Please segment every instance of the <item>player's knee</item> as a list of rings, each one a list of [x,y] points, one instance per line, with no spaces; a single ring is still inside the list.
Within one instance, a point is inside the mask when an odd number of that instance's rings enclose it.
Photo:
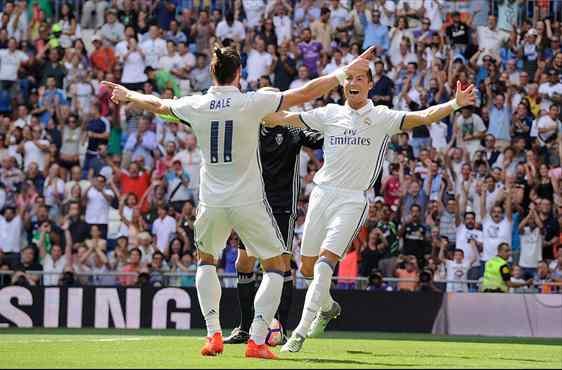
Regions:
[[[214,265],[215,263],[215,259],[213,255],[198,251],[198,264],[201,265]]]
[[[265,271],[273,271],[280,272],[280,273],[284,272],[284,267],[285,265],[282,256],[277,256],[272,258],[270,258],[262,261],[262,265],[263,265]]]
[[[300,268],[300,271],[301,273],[305,278],[312,279],[314,274],[314,264],[304,263],[303,263]]]
[[[244,254],[244,255],[240,254],[236,262],[236,268],[238,273],[251,273],[254,269],[255,264],[256,260],[254,257],[250,257]]]

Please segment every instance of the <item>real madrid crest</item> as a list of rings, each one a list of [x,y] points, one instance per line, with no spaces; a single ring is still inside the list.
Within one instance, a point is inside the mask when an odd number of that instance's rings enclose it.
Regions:
[[[278,133],[277,135],[276,133],[276,138],[275,138],[277,145],[281,145],[284,139],[282,134]]]
[[[364,123],[367,125],[370,125],[372,123],[370,119],[368,117],[364,119]]]

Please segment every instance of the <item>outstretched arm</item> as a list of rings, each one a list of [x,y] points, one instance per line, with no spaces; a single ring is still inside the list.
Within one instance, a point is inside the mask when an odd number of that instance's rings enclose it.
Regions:
[[[374,46],[368,49],[348,65],[328,75],[317,78],[311,81],[299,88],[289,90],[283,93],[283,101],[279,110],[286,110],[292,107],[301,105],[325,94],[338,86],[338,84],[351,75],[368,72],[370,61],[376,51]]]
[[[291,126],[297,128],[307,128],[303,122],[300,118],[300,113],[294,112],[278,111],[280,112],[271,113],[264,117],[262,123],[265,127],[286,126]]]
[[[455,99],[445,103],[433,106],[421,111],[408,112],[405,117],[402,129],[407,130],[412,129],[418,126],[426,125],[437,122],[451,114],[456,110],[465,106],[474,105],[476,99],[473,85],[468,86],[465,90],[462,90],[460,81],[458,81]]]
[[[169,103],[172,100],[166,99],[161,99],[153,95],[139,93],[128,89],[124,86],[107,81],[102,81],[102,85],[106,87],[112,92],[111,99],[115,104],[131,102],[134,108],[141,110],[148,111],[155,114],[164,115],[171,115]]]

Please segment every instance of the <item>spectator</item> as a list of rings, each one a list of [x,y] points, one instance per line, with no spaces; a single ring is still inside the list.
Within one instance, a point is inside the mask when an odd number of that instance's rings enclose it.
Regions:
[[[134,248],[130,250],[129,255],[128,263],[120,271],[128,274],[120,276],[119,281],[122,286],[132,286],[136,284],[137,280],[137,276],[133,275],[136,273],[139,273],[142,265],[141,260],[142,254],[140,248]]]
[[[373,270],[369,276],[369,282],[367,288],[368,291],[379,292],[385,292],[392,291],[392,287],[384,282],[382,274],[376,270]]]
[[[220,22],[218,24],[216,30],[216,34],[219,40],[223,41],[227,38],[235,41],[236,42],[240,42],[244,40],[246,36],[245,31],[244,25],[239,21],[234,19],[234,14],[231,10],[225,14],[225,18]]]
[[[121,80],[122,83],[130,89],[135,90],[141,90],[148,78],[145,73],[145,68],[147,64],[147,58],[145,52],[145,48],[139,47],[136,38],[130,37],[127,42],[127,51],[123,54],[122,58],[124,62],[123,65],[123,74]]]
[[[17,88],[18,84],[16,83],[19,69],[21,65],[26,63],[30,58],[22,51],[17,49],[17,41],[15,38],[11,38],[8,43],[8,47],[0,49],[0,82],[2,89],[10,91],[10,95],[12,98],[16,97],[18,89]]]
[[[246,70],[247,68],[248,75],[246,81],[255,88],[257,87],[257,81],[261,76],[269,73],[272,63],[272,56],[266,51],[266,47],[265,42],[261,37],[256,37],[251,48],[249,49]]]
[[[159,250],[158,247],[154,249],[152,235],[148,232],[143,232],[138,235],[138,248],[141,253],[141,259],[140,264],[145,265],[150,262],[152,256],[155,251]]]
[[[528,278],[533,277],[536,272],[538,264],[542,259],[542,251],[543,227],[542,222],[533,204],[532,203],[529,213],[521,222],[519,226],[519,230],[521,242],[521,254],[519,260],[519,265],[523,271],[523,275]]]
[[[123,39],[125,27],[117,18],[118,12],[115,8],[110,8],[106,13],[106,21],[100,30],[101,37],[107,40],[114,46]]]
[[[375,104],[381,104],[392,108],[393,95],[394,87],[394,83],[386,74],[384,68],[384,63],[378,58],[375,62],[375,73],[373,79],[373,89],[369,92],[369,96]]]
[[[152,226],[152,232],[156,239],[156,245],[157,249],[161,251],[165,251],[174,234],[176,230],[176,220],[172,217],[168,215],[168,208],[160,206],[158,209],[158,218],[154,222]]]
[[[477,260],[479,253],[474,242],[468,244],[472,247],[471,259],[465,259],[464,252],[462,249],[454,249],[453,258],[449,259],[447,256],[449,246],[449,242],[447,239],[443,239],[439,253],[439,261],[445,261],[447,285],[446,292],[468,292],[468,285],[463,281],[468,279],[468,272],[473,264]]]
[[[125,145],[124,150],[131,158],[143,157],[146,171],[151,171],[154,167],[154,160],[151,152],[157,149],[157,145],[156,134],[152,131],[150,131],[151,121],[147,116],[142,116],[139,121],[137,130],[130,135]]]
[[[196,56],[196,62],[195,67],[190,71],[189,78],[191,82],[192,90],[200,92],[206,90],[211,86],[212,82],[208,71],[209,71],[206,54],[200,54]]]
[[[459,147],[469,154],[469,158],[472,159],[477,151],[481,148],[480,143],[486,133],[486,128],[482,120],[478,114],[474,113],[472,107],[464,107],[461,111],[462,114],[458,116],[454,126],[452,140],[456,140],[457,146]],[[451,146],[452,143],[448,144]]]
[[[319,18],[312,23],[310,27],[311,37],[315,40],[320,43],[322,52],[329,52],[331,48],[331,35],[335,30],[335,29],[330,21],[331,13],[330,9],[327,7],[322,7]],[[316,68],[312,69],[312,65],[307,65],[311,70],[312,72],[316,73]],[[306,34],[303,34],[304,40],[308,44],[310,40],[307,41],[307,37]],[[299,48],[301,48],[301,53],[304,53],[301,46],[299,44]],[[309,49],[307,52],[315,52]],[[304,58],[308,58],[305,55]]]
[[[537,270],[532,279],[534,286],[537,288],[539,293],[551,293],[553,289],[553,286],[549,284],[553,281],[551,277],[549,269],[547,263],[544,261],[540,261],[537,266]]]
[[[0,216],[0,249],[6,262],[14,264],[20,260],[20,251],[22,246],[23,228],[23,221],[21,215],[26,211],[23,207],[18,211],[13,207],[6,207],[3,212],[3,216]]]
[[[304,66],[306,66],[311,76],[316,76],[318,71],[317,66],[320,60],[321,53],[323,46],[320,42],[312,40],[312,34],[311,29],[305,28],[302,32],[302,41],[298,45],[298,55],[302,60]]]
[[[381,16],[380,11],[374,9],[371,14],[371,20],[370,23],[366,16],[361,17],[360,20],[362,23],[362,27],[364,30],[365,37],[363,43],[363,50],[373,45],[377,48],[377,54],[380,56],[390,48],[390,42],[388,28],[380,22]]]
[[[359,272],[360,276],[368,277],[373,269],[377,269],[381,260],[385,257],[385,254],[389,247],[388,245],[388,241],[381,229],[375,227],[370,231],[366,245],[362,246],[360,255],[361,255]]]
[[[105,11],[108,6],[108,1],[104,0],[88,0],[84,2],[82,9],[81,22],[82,28],[86,29],[90,29],[92,28],[97,29],[103,26],[104,22],[104,17]],[[93,12],[96,16],[94,21],[92,18]]]
[[[480,209],[482,222],[483,238],[483,250],[481,260],[484,264],[489,260],[494,257],[497,250],[497,246],[502,243],[511,245],[512,227],[512,189],[511,184],[508,184],[505,191],[505,214],[502,205],[494,204],[489,215],[488,214],[486,203],[486,197],[487,191],[483,191],[480,200]]]
[[[35,286],[39,285],[40,279],[40,275],[32,273],[35,272],[39,272],[43,271],[43,266],[35,261],[36,259],[36,254],[34,246],[28,246],[21,250],[21,258],[16,264],[12,266],[12,270],[16,272],[12,275],[12,285],[29,286]]]
[[[398,291],[414,291],[416,288],[419,276],[416,258],[413,256],[403,256],[399,261],[396,269],[393,275],[401,280],[398,283]]]
[[[115,195],[112,191],[106,188],[106,178],[102,175],[98,175],[95,179],[92,186],[88,188],[85,194],[85,221],[90,226],[90,230],[96,225],[103,239],[107,237],[109,209]]]
[[[140,44],[140,48],[145,59],[146,65],[154,68],[158,68],[160,58],[166,55],[166,43],[160,36],[160,31],[159,27],[155,25],[150,25],[149,31],[148,38]],[[137,50],[133,49],[130,50]]]
[[[421,207],[414,203],[409,209],[409,216],[407,216],[404,223],[400,229],[399,234],[403,242],[402,254],[415,256],[418,261],[423,261],[424,256],[427,249],[427,228],[421,221]]]
[[[164,259],[164,255],[161,251],[157,251],[152,254],[152,259],[149,265],[150,275],[150,282],[153,286],[157,287],[161,287],[165,285],[166,281],[164,274],[169,271],[168,265]]]

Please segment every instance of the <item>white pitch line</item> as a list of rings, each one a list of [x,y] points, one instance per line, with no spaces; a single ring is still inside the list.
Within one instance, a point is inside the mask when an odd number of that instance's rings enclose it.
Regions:
[[[86,339],[88,338],[82,339],[69,339],[63,338],[57,339],[53,338],[49,339],[41,339],[19,340],[9,340],[10,343],[39,343],[62,342],[110,342],[133,341],[151,340],[158,339],[162,338],[148,337],[125,337],[123,338],[94,338]]]

